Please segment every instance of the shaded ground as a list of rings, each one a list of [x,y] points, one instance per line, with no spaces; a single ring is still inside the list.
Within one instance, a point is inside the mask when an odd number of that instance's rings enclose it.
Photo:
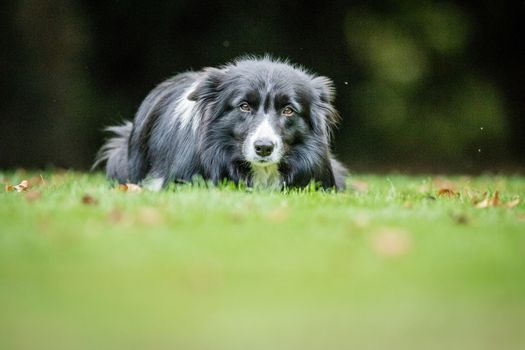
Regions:
[[[443,178],[390,176],[357,176],[349,180],[352,189],[342,194],[309,191],[286,193],[255,193],[226,188],[179,187],[160,193],[123,191],[109,186],[102,176],[77,173],[42,173],[18,173],[0,174],[6,184],[17,184],[28,178],[29,192],[0,191],[0,349],[98,349],[102,348],[151,349],[521,349],[525,348],[525,204],[519,200],[525,196],[525,177],[465,177]]]

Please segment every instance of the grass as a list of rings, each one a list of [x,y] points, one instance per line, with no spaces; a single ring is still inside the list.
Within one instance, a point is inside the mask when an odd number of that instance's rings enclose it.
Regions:
[[[33,186],[30,192],[0,192],[0,349],[417,349],[525,349],[525,203],[509,208],[504,205],[517,197],[525,198],[525,177],[455,177],[355,176],[348,180],[355,187],[344,193],[325,193],[311,190],[282,193],[251,192],[244,190],[180,186],[158,193],[144,191],[137,193],[115,190],[100,174],[64,173],[43,173],[44,182]],[[502,204],[479,209],[473,204],[482,200],[484,191],[492,196],[498,191]],[[14,184],[39,173],[3,172],[4,182]]]

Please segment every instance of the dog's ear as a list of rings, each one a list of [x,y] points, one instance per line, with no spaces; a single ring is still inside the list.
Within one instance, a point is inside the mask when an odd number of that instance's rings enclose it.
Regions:
[[[318,95],[322,102],[328,103],[332,103],[335,98],[335,88],[334,84],[331,79],[323,76],[317,76],[312,79],[313,85]]]
[[[340,117],[337,111],[332,104],[335,98],[335,87],[333,83],[329,78],[322,76],[318,76],[311,79],[316,97],[313,104],[314,108],[314,114],[313,118],[314,128],[325,135],[329,140],[332,129],[339,121]]]
[[[207,100],[216,96],[224,79],[223,79],[225,74],[224,70],[209,67],[204,69],[204,76],[201,78],[196,87],[188,96],[188,99],[192,101]]]

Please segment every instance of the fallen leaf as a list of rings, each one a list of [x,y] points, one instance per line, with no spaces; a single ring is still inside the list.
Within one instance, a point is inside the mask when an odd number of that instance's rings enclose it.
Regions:
[[[245,220],[246,216],[245,214],[237,211],[238,212],[235,212],[231,213],[229,217],[230,219],[233,223],[240,223]]]
[[[521,199],[519,197],[512,200],[506,203],[501,200],[498,190],[492,196],[485,192],[481,200],[474,198],[472,202],[476,208],[502,207],[512,208],[516,206],[520,203]]]
[[[31,177],[28,181],[31,187],[33,187],[42,185],[46,185],[46,181],[44,179],[42,175],[38,175],[40,176],[35,176]]]
[[[468,224],[468,220],[467,216],[463,215],[460,215],[455,218],[457,224],[464,225]]]
[[[35,191],[27,191],[24,196],[27,201],[29,202],[33,202],[40,199],[42,195],[41,192]]]
[[[459,213],[461,214],[451,214],[452,219],[458,224],[460,225],[464,225],[468,224],[469,220],[468,218],[465,214]]]
[[[159,213],[157,209],[153,208],[142,208],[138,213],[138,219],[140,223],[147,225],[154,225],[163,223],[163,218],[161,214]]]
[[[119,184],[118,187],[119,190],[125,192],[140,192],[142,191],[142,187],[138,185],[130,183],[125,183],[127,184]]]
[[[98,200],[95,199],[95,198],[88,194],[85,194],[82,198],[81,200],[83,204],[88,205],[96,205],[98,204]]]
[[[368,189],[369,186],[367,182],[359,180],[353,180],[351,184],[351,189],[356,192],[361,193],[365,193],[369,190]]]
[[[282,202],[279,207],[276,208],[266,213],[266,218],[270,221],[276,223],[280,223],[285,221],[289,216],[290,215],[290,211],[286,202]]]
[[[511,209],[517,206],[521,201],[521,199],[520,198],[516,198],[512,200],[507,203],[506,204],[507,208],[510,208]]]
[[[16,185],[5,185],[5,190],[8,192],[16,191],[19,192],[23,192],[28,191],[30,186],[28,180],[22,180],[20,184]]]
[[[450,197],[448,198],[454,197],[458,197],[459,195],[460,194],[456,192],[450,188],[440,188],[437,194],[438,197]]]
[[[411,247],[411,242],[410,238],[406,232],[402,230],[396,229],[384,229],[377,233],[376,233],[372,240],[372,247],[376,253],[382,256],[391,257],[399,257],[407,254]]]
[[[500,199],[499,193],[500,192],[496,191],[492,200],[492,204],[493,206],[497,206],[503,203],[502,202]]]
[[[477,203],[475,203],[475,207],[478,208],[486,208],[490,206],[490,199],[489,197],[485,197],[484,199]]]
[[[18,191],[16,192],[28,191],[30,187],[28,180],[22,180],[21,183],[13,187]]]
[[[117,223],[121,221],[122,221],[124,215],[123,214],[122,210],[121,210],[117,208],[113,208],[108,214],[108,220],[112,223]]]

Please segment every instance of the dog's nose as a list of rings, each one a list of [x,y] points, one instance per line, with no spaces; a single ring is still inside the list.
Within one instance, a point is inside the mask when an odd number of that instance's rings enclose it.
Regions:
[[[267,139],[262,139],[255,141],[254,144],[255,151],[258,156],[265,157],[270,156],[273,151],[275,145],[274,144],[271,140]]]

